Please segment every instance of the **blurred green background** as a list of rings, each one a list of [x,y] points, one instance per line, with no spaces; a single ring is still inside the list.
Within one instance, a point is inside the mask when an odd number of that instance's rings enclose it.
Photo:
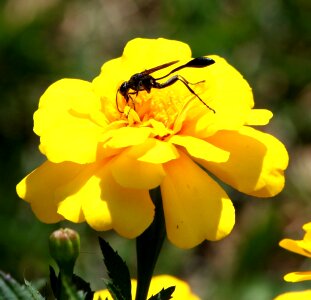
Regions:
[[[0,269],[10,273],[19,280],[34,280],[47,277],[50,260],[47,247],[48,234],[60,226],[69,226],[79,231],[82,236],[82,252],[75,272],[93,282],[92,287],[98,289],[103,287],[101,278],[106,276],[97,246],[97,234],[83,224],[75,225],[66,223],[53,225],[41,224],[33,215],[28,204],[17,198],[15,191],[15,184],[44,160],[37,148],[39,140],[32,130],[32,116],[37,107],[39,97],[49,85],[60,78],[69,77],[91,80],[98,74],[102,64],[109,59],[120,56],[127,41],[135,37],[162,37],[184,41],[190,45],[194,56],[218,54],[224,57],[243,74],[253,88],[257,108],[270,108],[274,113],[274,118],[265,130],[274,134],[285,143],[290,154],[290,164],[287,174],[287,183],[283,193],[272,199],[257,199],[240,194],[234,191],[229,192],[237,210],[237,222],[233,233],[222,241],[214,243],[206,242],[191,250],[181,250],[166,242],[155,273],[169,273],[188,280],[195,291],[204,299],[262,300],[271,299],[279,293],[293,289],[306,288],[308,284],[291,284],[283,282],[282,277],[286,272],[311,269],[311,263],[303,258],[279,248],[278,241],[284,237],[300,238],[304,235],[300,227],[311,219],[311,66],[311,0],[166,0],[98,0],[92,1],[66,0],[9,0],[0,2],[0,145]],[[126,260],[135,276],[135,242],[122,239],[112,232],[102,233]]]

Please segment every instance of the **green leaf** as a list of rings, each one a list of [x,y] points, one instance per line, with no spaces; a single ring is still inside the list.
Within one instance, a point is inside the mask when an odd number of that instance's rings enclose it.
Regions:
[[[172,295],[175,289],[175,286],[171,286],[171,287],[165,289],[163,288],[160,292],[153,296],[148,299],[149,300],[167,300],[172,299]]]
[[[104,257],[104,262],[108,272],[109,280],[105,282],[110,293],[115,300],[131,300],[131,285],[130,274],[128,268],[126,264],[118,254],[106,241],[99,237],[99,242],[102,253]]]
[[[0,299],[21,300],[42,300],[44,299],[39,292],[39,291],[32,287],[30,283],[26,281],[26,285],[23,285],[19,283],[13,278],[9,275],[4,273],[5,272],[0,271]]]

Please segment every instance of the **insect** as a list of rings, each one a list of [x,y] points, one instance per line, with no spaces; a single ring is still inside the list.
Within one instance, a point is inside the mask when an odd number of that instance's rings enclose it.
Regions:
[[[189,61],[189,62],[174,69],[167,74],[159,78],[155,78],[149,74],[168,67],[178,62],[178,60],[163,64],[153,68],[135,74],[131,76],[129,80],[122,83],[117,91],[116,96],[116,104],[118,111],[122,113],[118,105],[118,92],[122,95],[127,103],[131,100],[134,106],[134,101],[130,95],[135,95],[137,96],[140,91],[146,91],[150,94],[151,88],[162,89],[172,85],[178,81],[182,82],[192,94],[196,96],[206,107],[215,113],[215,110],[206,104],[195,92],[189,85],[194,85],[205,81],[203,80],[196,83],[191,83],[182,76],[178,74],[172,76],[166,81],[162,83],[157,81],[163,79],[176,72],[184,68],[202,68],[213,64],[216,62],[212,59],[207,57],[198,57]]]

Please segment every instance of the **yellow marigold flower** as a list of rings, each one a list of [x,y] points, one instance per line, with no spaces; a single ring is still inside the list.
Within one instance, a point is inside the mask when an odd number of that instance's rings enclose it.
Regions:
[[[211,173],[225,183],[246,194],[261,197],[271,197],[280,192],[284,185],[284,172],[288,163],[288,155],[282,143],[272,136],[254,129],[251,125],[265,125],[273,115],[269,110],[255,109],[251,89],[241,75],[223,59],[217,56],[208,56],[216,62],[212,65],[202,68],[185,68],[176,72],[194,84],[190,86],[216,113],[206,107],[180,82],[162,89],[153,88],[150,92],[141,91],[127,104],[118,91],[122,83],[138,72],[177,60],[176,66],[184,64],[192,58],[189,46],[181,42],[163,39],[138,39],[131,40],[126,46],[122,57],[108,61],[102,67],[100,75],[91,82],[75,79],[63,79],[51,85],[41,97],[38,110],[34,113],[34,131],[40,138],[40,150],[48,159],[17,185],[18,195],[30,204],[37,217],[43,222],[52,223],[65,219],[75,222],[85,222],[98,231],[113,229],[121,235],[128,238],[138,237],[151,223],[154,215],[154,207],[147,190],[160,186],[163,202],[168,237],[172,243],[183,248],[193,247],[205,240],[218,240],[229,234],[233,227],[235,218],[234,208],[228,196],[221,187],[205,170]],[[170,66],[152,74],[156,78],[166,75],[174,66]],[[116,94],[119,109],[125,113],[119,112],[116,103]]]
[[[200,298],[193,293],[187,283],[175,277],[166,275],[153,276],[148,293],[148,298],[160,292],[163,288],[167,288],[171,286],[176,286],[175,290],[173,293],[173,300],[200,300]],[[99,298],[104,299],[108,298],[110,300],[112,299],[108,290],[103,290],[95,293],[93,300],[98,300]],[[134,279],[131,280],[132,288],[132,298],[135,299],[137,285],[137,281]]]
[[[310,300],[311,298],[311,290],[308,290],[304,291],[290,292],[282,294],[276,297],[274,300]]]
[[[295,253],[297,253],[307,257],[311,258],[311,221],[310,223],[306,223],[303,227],[304,231],[306,232],[302,240],[300,240],[284,239],[280,241],[279,245],[284,248]],[[306,271],[304,272],[296,272],[288,273],[288,274],[284,276],[284,280],[290,282],[296,282],[308,280],[311,280],[311,271]]]

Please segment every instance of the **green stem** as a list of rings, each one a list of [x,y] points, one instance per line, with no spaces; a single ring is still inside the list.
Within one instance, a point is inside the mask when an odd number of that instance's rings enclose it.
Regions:
[[[155,206],[155,214],[154,219],[152,223],[136,240],[137,264],[137,289],[136,296],[135,300],[146,300],[155,265],[156,265],[157,260],[166,235],[165,227],[165,223],[160,187],[150,191],[150,195]]]

